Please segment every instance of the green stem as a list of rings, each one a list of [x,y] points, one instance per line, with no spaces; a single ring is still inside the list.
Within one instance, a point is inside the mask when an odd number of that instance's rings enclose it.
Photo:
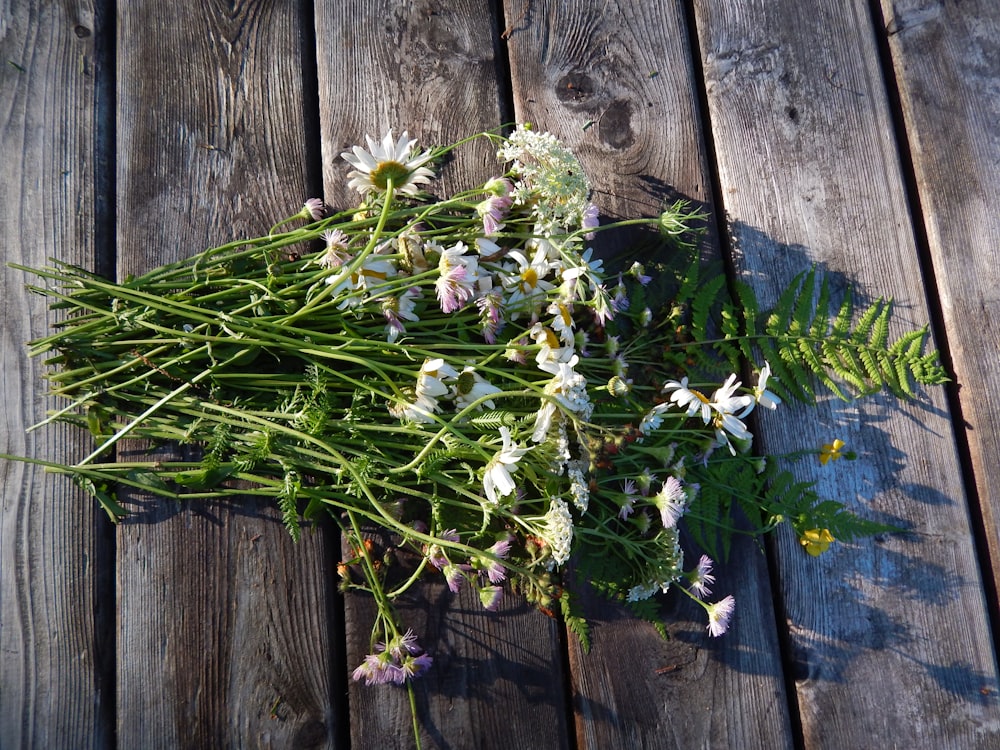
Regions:
[[[416,704],[415,691],[411,680],[407,680],[407,688],[411,713],[413,731],[416,750],[421,750],[421,741],[419,727],[418,713]]]

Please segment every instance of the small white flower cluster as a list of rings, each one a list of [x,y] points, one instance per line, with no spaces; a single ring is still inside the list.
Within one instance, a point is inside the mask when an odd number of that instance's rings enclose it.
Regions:
[[[588,510],[590,494],[588,482],[583,472],[577,468],[569,468],[568,473],[571,482],[570,487],[570,492],[572,496],[574,506],[582,513]]]
[[[530,206],[542,235],[550,235],[567,226],[574,225],[589,228],[596,224],[593,206],[588,202],[591,189],[584,170],[575,156],[558,141],[552,134],[519,127],[510,136],[498,152],[499,159],[512,163],[511,170],[520,180],[513,190],[514,204]]]
[[[563,566],[569,559],[574,533],[574,524],[567,503],[558,497],[551,497],[550,502],[550,507],[544,519],[544,539],[551,548],[551,557],[549,563],[549,567]]]
[[[645,582],[633,586],[626,595],[626,600],[632,602],[642,601],[649,598],[658,592],[666,593],[674,583],[680,580],[685,575],[682,569],[683,561],[683,552],[680,546],[676,529],[669,528],[660,532],[650,543],[657,545],[659,554],[650,562],[649,577]]]

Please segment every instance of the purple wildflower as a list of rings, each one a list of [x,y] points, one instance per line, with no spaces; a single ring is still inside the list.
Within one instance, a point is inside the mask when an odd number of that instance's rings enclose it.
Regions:
[[[480,321],[482,325],[483,336],[487,343],[496,344],[497,335],[504,325],[502,314],[502,294],[498,289],[488,293],[477,299],[476,303],[480,311]]]
[[[500,583],[506,579],[506,570],[504,566],[497,561],[483,559],[482,562],[486,567],[485,572],[491,583],[496,584]],[[512,543],[510,538],[506,538],[495,543],[487,551],[491,553],[498,558],[505,559],[510,549]]]
[[[305,201],[301,213],[302,217],[316,221],[324,217],[326,210],[326,206],[323,200],[319,198],[310,198]]]
[[[424,548],[424,553],[430,563],[439,570],[443,570],[450,562],[444,551],[439,545],[434,544]],[[447,542],[457,542],[461,539],[455,529],[449,529],[438,535],[438,538]]]
[[[406,679],[414,679],[421,676],[431,667],[433,660],[429,654],[424,653],[416,656],[408,656],[401,665],[401,669],[404,674]]]
[[[702,599],[711,594],[711,590],[709,586],[714,584],[715,580],[715,576],[711,574],[713,562],[707,555],[702,555],[695,569],[688,574],[690,582],[689,589],[697,598]]]
[[[687,496],[680,481],[671,475],[664,481],[659,493],[653,497],[653,503],[661,513],[661,520],[664,528],[674,528],[686,510]]]
[[[323,267],[329,269],[338,268],[351,259],[351,255],[347,249],[350,239],[344,232],[338,229],[324,231],[321,236],[326,244],[326,250],[323,256],[318,260],[318,264]]]
[[[480,600],[486,610],[494,611],[498,605],[502,596],[503,589],[499,586],[492,585],[480,588],[479,592],[480,596]]]
[[[629,273],[635,277],[639,281],[640,285],[645,286],[649,284],[653,277],[645,274],[645,270],[643,265],[635,261],[630,268]]]
[[[735,607],[735,601],[732,594],[719,601],[708,606],[709,623],[707,627],[710,635],[716,637],[723,635],[728,629]]]
[[[375,653],[366,655],[363,661],[352,673],[352,679],[356,681],[364,680],[366,685],[391,683],[400,684],[420,676],[431,666],[433,659],[421,648],[413,631],[408,629],[405,634],[395,636],[388,645],[381,643],[376,644]]]
[[[633,505],[638,493],[638,489],[636,483],[633,479],[626,479],[623,484],[622,491],[624,495],[624,499],[619,514],[620,520],[626,520],[634,511]]]
[[[458,593],[462,582],[465,577],[465,569],[469,568],[465,565],[454,565],[450,564],[444,567],[443,571],[449,590],[453,593]]]

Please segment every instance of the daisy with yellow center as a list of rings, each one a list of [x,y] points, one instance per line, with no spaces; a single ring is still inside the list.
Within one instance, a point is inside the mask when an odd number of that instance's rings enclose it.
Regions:
[[[406,130],[397,141],[389,130],[380,143],[366,135],[369,151],[356,146],[340,155],[355,169],[348,174],[350,187],[365,195],[371,192],[387,192],[391,184],[392,192],[415,196],[419,190],[419,186],[430,181],[435,175],[426,165],[434,156],[429,150],[415,155],[417,139],[410,139]]]
[[[664,392],[672,391],[669,401],[675,403],[680,409],[686,409],[687,417],[693,417],[699,413],[704,423],[708,424],[711,418],[711,401],[699,391],[689,387],[686,375],[679,381],[668,381],[663,387]]]

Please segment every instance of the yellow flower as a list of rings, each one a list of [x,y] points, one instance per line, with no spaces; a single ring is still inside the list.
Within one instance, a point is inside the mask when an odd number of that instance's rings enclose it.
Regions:
[[[818,556],[827,550],[832,542],[835,540],[828,529],[811,529],[804,532],[800,538],[800,542],[805,548],[808,553],[813,556]]]
[[[824,444],[821,449],[819,456],[820,463],[824,465],[831,460],[836,461],[842,457],[842,450],[846,444],[839,439],[835,439],[832,443]]]

